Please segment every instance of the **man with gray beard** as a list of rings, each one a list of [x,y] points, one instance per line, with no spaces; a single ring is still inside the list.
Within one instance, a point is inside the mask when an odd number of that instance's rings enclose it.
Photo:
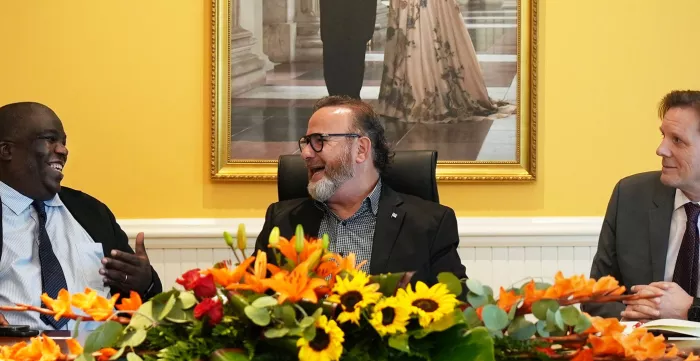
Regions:
[[[457,252],[459,240],[455,213],[451,208],[413,196],[396,192],[382,182],[381,175],[390,165],[391,153],[379,118],[370,105],[358,100],[343,96],[329,96],[318,101],[308,124],[307,134],[299,140],[300,151],[308,170],[308,190],[310,197],[277,202],[268,207],[264,226],[257,239],[256,248],[266,252],[270,232],[275,226],[279,227],[281,237],[289,238],[293,236],[297,225],[301,224],[309,236],[316,237],[328,234],[330,239],[330,251],[345,256],[354,252],[358,262],[367,261],[362,270],[371,274],[415,271],[412,282],[422,281],[429,285],[436,284],[439,272],[451,272],[461,279],[466,279],[466,271]],[[275,260],[270,253],[268,261]]]

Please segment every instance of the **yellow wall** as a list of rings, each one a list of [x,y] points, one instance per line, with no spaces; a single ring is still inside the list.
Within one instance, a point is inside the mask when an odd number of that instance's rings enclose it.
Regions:
[[[101,1],[85,0],[43,1],[0,1],[0,104],[28,99],[45,103],[60,115],[68,132],[71,155],[64,184],[87,191],[107,203],[119,218],[204,217],[263,217],[266,206],[277,198],[274,184],[213,183],[208,177],[209,147],[209,1]],[[643,0],[540,0],[538,181],[527,184],[440,185],[443,202],[456,209],[459,216],[537,216],[602,215],[614,181],[627,174],[657,168],[659,162],[653,151],[659,139],[654,106],[665,92],[679,88],[700,88],[700,47],[692,43],[700,37],[696,16],[700,13],[699,0]]]

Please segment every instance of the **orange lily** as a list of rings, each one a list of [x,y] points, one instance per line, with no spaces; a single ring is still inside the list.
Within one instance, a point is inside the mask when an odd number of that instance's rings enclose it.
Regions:
[[[49,297],[47,293],[42,293],[41,298],[42,302],[48,306],[52,310],[56,312],[54,316],[55,320],[59,320],[63,316],[70,316],[74,315],[71,308],[71,296],[69,292],[65,289],[61,289],[56,299],[55,300]]]
[[[245,260],[233,270],[229,269],[225,263],[222,268],[211,268],[204,271],[205,275],[210,274],[213,276],[214,282],[222,286],[223,287],[227,287],[232,284],[239,283],[245,274],[249,266],[255,261],[255,257],[251,256]]]
[[[296,302],[305,299],[315,303],[318,301],[317,294],[313,291],[317,288],[327,284],[324,279],[309,277],[308,263],[302,262],[289,274],[281,272],[275,275],[271,278],[262,280],[263,284],[277,292],[279,294],[278,303],[283,304],[287,299],[291,302]]]
[[[5,360],[12,360],[16,359],[16,354],[18,351],[27,347],[27,343],[23,341],[10,346],[0,346],[0,359]]]
[[[533,304],[543,298],[545,294],[545,290],[537,290],[536,285],[534,280],[529,281],[523,288],[524,294],[524,301],[522,307],[521,305],[522,312],[526,313],[530,313],[532,305]]]
[[[70,338],[66,340],[66,344],[69,350],[70,354],[75,355],[81,355],[83,352],[83,348],[77,340],[72,338]]]
[[[142,300],[139,294],[134,291],[130,291],[130,297],[122,299],[121,304],[117,305],[116,308],[121,311],[136,311],[140,308],[142,304]]]
[[[259,249],[255,260],[254,273],[246,273],[244,277],[244,283],[233,283],[228,285],[225,289],[232,290],[251,290],[257,293],[264,293],[269,287],[262,282],[266,277],[268,267],[267,262],[267,254]]]
[[[54,340],[49,337],[43,335],[39,337],[32,338],[30,344],[24,348],[18,349],[14,356],[18,360],[37,360],[44,361],[55,360],[62,356],[60,346],[57,345]]]
[[[115,305],[119,297],[119,294],[115,294],[108,300],[104,297],[98,295],[95,301],[90,308],[84,310],[87,314],[91,316],[94,320],[99,321],[103,321],[111,317],[114,311]]]
[[[500,287],[499,298],[496,305],[507,313],[508,313],[514,305],[516,305],[519,300],[520,302],[521,296],[516,295],[515,291],[511,290],[507,292],[505,290],[503,287]]]
[[[267,247],[278,249],[283,256],[296,264],[306,261],[315,251],[323,248],[322,240],[313,238],[309,240],[304,239],[303,248],[301,252],[297,253],[295,245],[296,240],[296,236],[292,236],[292,238],[288,240],[281,236],[278,243]]]
[[[590,348],[586,348],[578,351],[571,361],[593,361],[593,352]]]
[[[623,294],[625,290],[625,286],[619,286],[619,282],[614,278],[610,276],[605,276],[596,281],[592,289],[592,292],[594,295],[603,294],[619,295]]]
[[[104,348],[98,351],[99,355],[97,358],[98,361],[107,361],[114,355],[118,352],[116,349],[112,348]]]
[[[89,288],[85,288],[84,293],[80,293],[72,295],[71,304],[74,306],[84,310],[91,308],[97,300],[98,295],[97,292]]]

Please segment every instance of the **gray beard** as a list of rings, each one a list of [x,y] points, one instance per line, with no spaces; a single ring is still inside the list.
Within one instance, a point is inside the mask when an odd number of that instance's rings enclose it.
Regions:
[[[350,147],[347,147],[345,152],[344,152],[340,166],[334,169],[326,167],[324,176],[321,180],[314,182],[309,182],[307,188],[308,192],[312,198],[320,202],[325,202],[333,196],[338,189],[347,181],[353,178],[355,174],[350,155]]]

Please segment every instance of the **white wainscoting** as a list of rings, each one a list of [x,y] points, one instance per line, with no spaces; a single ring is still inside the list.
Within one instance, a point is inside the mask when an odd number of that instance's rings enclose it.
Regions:
[[[595,254],[602,217],[537,217],[485,218],[465,217],[458,219],[460,242],[458,251],[470,277],[478,280],[496,289],[500,286],[507,286],[529,277],[539,277],[550,280],[559,269],[566,275],[577,274],[589,274],[592,259]],[[193,268],[206,268],[219,261],[234,257],[223,241],[223,231],[236,232],[239,224],[244,222],[247,231],[249,254],[253,247],[264,220],[260,218],[233,218],[229,219],[134,219],[118,221],[132,242],[138,232],[144,232],[149,258],[160,276],[166,289],[175,286],[175,279],[184,272]]]

